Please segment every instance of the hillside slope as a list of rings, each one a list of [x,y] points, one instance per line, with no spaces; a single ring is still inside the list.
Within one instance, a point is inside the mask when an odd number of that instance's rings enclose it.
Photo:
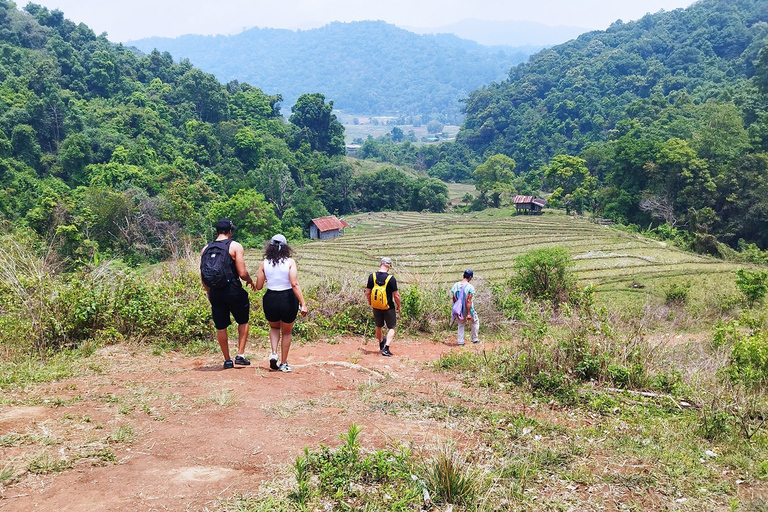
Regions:
[[[459,139],[478,153],[505,153],[515,159],[520,170],[527,171],[547,163],[552,156],[564,152],[575,154],[591,142],[605,140],[619,120],[639,117],[660,110],[660,105],[683,92],[696,103],[719,97],[728,89],[731,96],[741,83],[754,74],[754,63],[768,35],[768,3],[756,0],[703,0],[686,9],[647,15],[638,21],[624,24],[616,21],[608,30],[585,33],[577,39],[538,53],[527,63],[513,68],[507,80],[473,91],[467,103],[467,118]],[[654,105],[647,106],[641,102],[653,98]]]
[[[528,54],[491,49],[451,35],[417,35],[381,21],[366,21],[350,23],[334,22],[322,28],[304,31],[254,28],[233,36],[209,36],[189,35],[176,38],[151,38],[128,43],[145,52],[155,49],[170,52],[175,58],[189,58],[191,62],[225,82],[235,79],[245,81],[270,93],[281,93],[289,106],[301,93],[320,92],[333,101],[336,108],[357,113],[393,113],[430,115],[434,112],[456,115],[461,107],[460,102],[471,90],[504,77],[511,66],[525,60]]]

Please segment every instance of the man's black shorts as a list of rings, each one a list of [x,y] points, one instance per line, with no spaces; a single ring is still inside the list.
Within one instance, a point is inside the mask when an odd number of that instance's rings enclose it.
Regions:
[[[226,329],[231,323],[230,312],[238,324],[247,324],[249,321],[250,306],[248,294],[243,288],[230,285],[222,289],[211,288],[209,298],[211,305],[214,324],[217,330]]]
[[[299,308],[299,302],[293,290],[290,289],[281,291],[267,290],[263,298],[263,308],[265,317],[268,322],[274,322],[293,323],[296,319]]]
[[[385,323],[388,329],[394,329],[396,326],[396,311],[393,307],[387,310],[380,310],[374,308],[373,311],[374,322],[376,327],[384,327]]]

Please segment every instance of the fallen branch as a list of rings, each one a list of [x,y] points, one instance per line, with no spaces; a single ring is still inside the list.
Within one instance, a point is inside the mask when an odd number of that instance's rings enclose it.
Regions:
[[[662,398],[670,400],[675,406],[682,410],[685,409],[697,409],[697,406],[689,401],[682,400],[679,402],[672,397],[671,395],[658,393],[649,392],[607,387],[608,388],[595,388],[596,391],[606,391],[610,393],[621,394],[627,394],[646,397],[647,398]]]
[[[365,367],[358,364],[351,363],[342,361],[318,361],[320,362],[315,362],[297,365],[291,365],[295,368],[299,368],[311,366],[340,366],[368,373],[373,375],[380,379],[386,379],[387,377],[380,373]]]

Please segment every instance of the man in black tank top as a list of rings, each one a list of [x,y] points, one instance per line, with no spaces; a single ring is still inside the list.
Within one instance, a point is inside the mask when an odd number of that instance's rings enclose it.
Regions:
[[[217,237],[215,241],[205,246],[200,254],[202,259],[208,249],[216,245],[225,249],[230,258],[229,266],[227,274],[232,278],[227,280],[226,284],[215,287],[207,285],[202,275],[201,277],[211,305],[214,324],[217,331],[217,338],[225,360],[224,369],[233,368],[235,364],[242,365],[251,365],[244,355],[249,329],[249,316],[250,306],[248,294],[243,288],[240,278],[255,290],[255,285],[246,268],[244,260],[244,250],[242,245],[232,239],[233,223],[228,219],[221,219],[214,226],[217,232]],[[230,314],[234,317],[235,321],[238,325],[238,354],[233,362],[230,356],[227,328],[231,323]]]

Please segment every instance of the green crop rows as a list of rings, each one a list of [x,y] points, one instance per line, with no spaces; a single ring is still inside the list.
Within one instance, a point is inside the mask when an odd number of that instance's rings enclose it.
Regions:
[[[304,280],[312,281],[330,276],[350,276],[363,282],[367,273],[377,268],[380,256],[390,256],[394,263],[393,270],[402,284],[432,284],[446,286],[459,279],[464,269],[471,268],[479,282],[501,282],[508,278],[515,259],[526,251],[544,246],[562,246],[569,250],[574,258],[576,274],[582,284],[594,283],[605,300],[608,293],[623,295],[660,289],[672,280],[686,279],[696,282],[732,274],[737,265],[713,258],[701,256],[668,247],[663,243],[609,227],[555,213],[541,216],[520,216],[477,214],[464,215],[387,212],[356,215],[346,220],[352,225],[343,236],[332,240],[307,242],[295,247],[297,263]],[[255,251],[247,255],[251,267],[255,265],[259,256]]]

